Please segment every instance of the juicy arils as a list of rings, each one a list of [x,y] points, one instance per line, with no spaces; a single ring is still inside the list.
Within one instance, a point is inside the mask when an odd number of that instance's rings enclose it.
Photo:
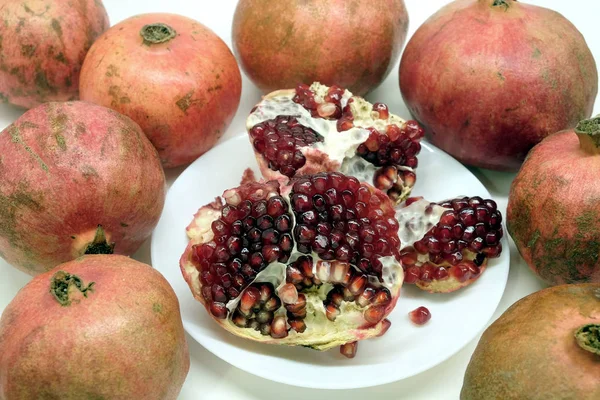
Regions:
[[[388,107],[381,103],[372,104],[348,91],[335,86],[329,87],[315,83],[310,86],[300,85],[294,90],[280,90],[266,95],[260,103],[255,106],[247,120],[247,129],[263,176],[267,179],[274,179],[286,184],[291,177],[327,171],[338,171],[368,183],[385,192],[395,202],[399,202],[408,196],[416,180],[415,169],[418,163],[417,156],[421,148],[420,141],[425,131],[414,121],[405,121],[389,112]]]
[[[399,233],[402,244],[400,255],[406,283],[415,284],[420,288],[429,292],[452,292],[473,282],[483,273],[489,258],[498,258],[502,250],[501,239],[503,235],[502,216],[493,200],[486,200],[477,197],[462,197],[437,203],[432,203],[421,198],[409,198],[397,208],[396,217],[400,226]]]
[[[224,192],[223,196],[200,209],[187,229],[190,242],[181,259],[181,269],[195,297],[203,304],[218,323],[233,334],[258,341],[278,344],[301,345],[323,350],[383,334],[390,324],[385,318],[395,306],[403,279],[403,272],[398,259],[399,240],[397,235],[398,227],[391,201],[381,192],[355,178],[336,173],[322,173],[308,177],[299,177],[289,186],[280,187],[279,182],[249,183]],[[343,347],[343,354],[350,356],[355,345]]]

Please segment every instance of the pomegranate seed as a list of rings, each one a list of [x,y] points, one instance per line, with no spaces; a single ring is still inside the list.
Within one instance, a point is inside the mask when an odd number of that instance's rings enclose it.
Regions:
[[[487,200],[484,200],[483,204],[492,212],[497,210],[497,206],[496,202],[490,199],[485,199]]]
[[[353,279],[348,287],[348,288],[350,292],[353,296],[357,296],[363,292],[368,282],[368,280],[366,275],[358,275],[353,278]]]
[[[228,310],[223,302],[216,302],[216,301],[211,303],[210,307],[210,311],[212,315],[216,318],[220,319],[224,319],[227,317],[228,311]]]
[[[473,240],[470,244],[470,249],[475,252],[478,252],[482,250],[484,246],[484,241],[481,237],[477,237],[473,239]]]
[[[485,242],[488,246],[492,246],[496,245],[499,241],[499,238],[497,232],[493,231],[489,232],[485,235]]]
[[[227,297],[225,293],[225,289],[221,286],[217,284],[214,284],[211,288],[211,293],[213,301],[223,303],[227,302]]]
[[[458,222],[458,218],[454,212],[455,211],[448,210],[443,213],[440,219],[439,224],[451,226],[453,226]]]
[[[464,282],[468,280],[470,276],[470,274],[468,266],[463,263],[450,267],[450,274],[460,282]]]
[[[260,298],[261,295],[259,290],[253,286],[249,286],[244,292],[240,300],[239,307],[241,310],[246,311],[251,310],[256,304]]]
[[[475,210],[472,208],[463,208],[459,213],[459,218],[464,225],[467,226],[473,226],[476,224],[477,220],[475,213]]]
[[[469,204],[465,197],[464,199],[456,199],[452,200],[451,204],[453,209],[458,212],[464,208],[469,206]]]
[[[278,217],[277,218],[274,223],[275,229],[280,232],[285,233],[285,232],[289,232],[291,228],[291,220],[289,215],[284,214]]]
[[[257,326],[258,326],[260,331],[262,335],[267,336],[271,335],[272,329],[270,324],[265,324],[259,325],[261,324],[257,321],[255,320],[252,322],[256,322]]]
[[[303,293],[299,293],[297,299],[298,300],[294,303],[289,303],[285,305],[286,310],[293,313],[297,313],[306,308],[306,297]]]
[[[483,252],[487,258],[494,258],[498,257],[501,253],[502,249],[502,247],[501,243],[497,243],[495,246],[487,247],[483,249]]]
[[[423,325],[428,322],[431,318],[431,314],[429,310],[425,307],[421,306],[416,309],[410,312],[409,313],[409,317],[412,322],[417,325]]]
[[[248,322],[247,318],[237,311],[236,311],[233,316],[232,318],[232,322],[237,326],[241,328],[245,328],[248,326]]]
[[[356,341],[344,344],[340,346],[340,353],[344,356],[351,359],[355,357],[357,350],[358,342]]]
[[[337,317],[340,313],[340,310],[333,304],[331,303],[325,306],[326,317],[331,321],[334,322]]]
[[[280,288],[278,292],[280,298],[283,303],[288,304],[293,304],[297,302],[298,300],[298,293],[296,288],[293,284],[289,283],[287,283]]]
[[[411,266],[406,269],[404,277],[404,282],[408,284],[413,284],[420,280],[421,276],[420,268],[416,266]]]
[[[372,301],[372,304],[376,306],[381,305],[387,305],[391,302],[392,298],[391,294],[387,288],[381,288],[376,294]]]
[[[425,263],[421,268],[421,275],[420,280],[423,282],[430,282],[434,279],[436,267],[429,263]]]
[[[283,338],[287,337],[288,333],[287,325],[286,320],[284,316],[276,316],[273,320],[271,324],[271,331],[270,333],[271,337],[278,339],[279,338]]]
[[[389,117],[389,111],[388,106],[382,103],[374,103],[373,106],[373,111],[375,111],[378,113],[378,117],[381,119],[387,120]]]
[[[306,328],[306,326],[305,322],[301,319],[289,319],[288,322],[292,330],[297,331],[295,332],[301,333],[305,332]]]
[[[440,268],[437,268],[434,274],[434,279],[437,280],[443,280],[448,278],[449,274],[447,270],[443,267],[438,267]]]
[[[364,307],[365,307],[370,304],[371,300],[375,295],[376,291],[373,287],[367,286],[364,291],[357,297],[356,302],[359,306]]]
[[[363,314],[363,316],[367,322],[374,324],[378,323],[380,321],[384,318],[385,312],[385,306],[380,305],[378,306],[372,306],[365,310]]]
[[[281,306],[281,302],[278,297],[272,297],[266,301],[263,306],[263,309],[269,311],[274,311],[280,308]]]

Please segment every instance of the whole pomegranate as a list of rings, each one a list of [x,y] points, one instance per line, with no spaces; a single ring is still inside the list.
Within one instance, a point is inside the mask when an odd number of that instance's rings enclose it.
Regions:
[[[400,88],[405,102],[414,118],[425,126],[427,136],[433,143],[464,163],[475,166],[500,170],[517,170],[530,149],[549,134],[575,126],[577,122],[590,116],[598,88],[598,74],[594,59],[581,34],[570,22],[557,12],[513,0],[456,0],[444,7],[426,21],[416,32],[407,45],[400,64]]]
[[[291,177],[326,171],[338,171],[373,185],[386,193],[396,204],[409,196],[416,179],[415,170],[418,164],[417,156],[421,149],[420,140],[424,134],[422,128],[414,121],[405,121],[390,112],[384,103],[371,104],[363,98],[337,86],[328,87],[316,82],[309,86],[302,84],[291,90],[279,90],[266,95],[253,109],[247,119],[247,129],[261,172],[265,178],[278,180],[285,185]]]
[[[398,233],[401,241],[400,258],[404,271],[404,282],[418,287],[429,292],[444,293],[452,292],[472,283],[481,276],[488,264],[488,260],[499,257],[502,250],[501,240],[503,236],[502,215],[498,209],[495,201],[477,196],[471,197],[460,197],[436,203],[430,202],[420,198],[410,198],[396,208],[396,218],[400,227]]]
[[[187,230],[190,242],[181,259],[181,270],[194,295],[221,326],[233,334],[259,342],[309,347],[319,351],[342,345],[341,353],[352,358],[356,351],[356,342],[383,334],[391,324],[385,319],[395,306],[403,280],[403,273],[399,261],[398,227],[391,201],[380,191],[365,183],[336,172],[330,172],[295,178],[289,186],[281,186],[278,181],[251,182],[227,191],[212,203],[200,208]]]
[[[234,49],[243,69],[252,81],[265,93],[284,88],[293,88],[299,84],[317,81],[327,85],[336,85],[347,88],[358,95],[363,95],[376,87],[383,81],[397,61],[405,41],[408,27],[408,15],[403,0],[308,1],[304,0],[240,0],[234,13],[232,33]]]
[[[600,196],[600,188],[597,177],[600,172],[600,117],[579,122],[576,128],[551,135],[533,148],[511,186],[507,212],[507,228],[522,256],[532,270],[548,284],[600,282],[600,218],[600,204],[597,200]]]
[[[467,400],[500,399],[505,400],[541,400],[550,399],[595,400],[600,398],[600,316],[600,284],[575,284],[558,286],[542,290],[526,297],[513,305],[485,331],[473,355],[466,371],[460,399]]]
[[[163,208],[165,196],[165,177],[156,152],[137,124],[130,119],[112,110],[88,103],[76,101],[61,103],[46,103],[28,111],[0,133],[0,247],[0,256],[17,268],[33,276],[87,253],[102,253],[133,254],[150,235],[157,223]]]
[[[191,162],[211,148],[225,132],[238,108],[241,94],[241,76],[235,58],[225,43],[209,29],[198,22],[182,16],[170,14],[146,14],[130,18],[112,27],[92,47],[83,65],[80,84],[81,98],[113,109],[131,118],[138,123],[156,148],[165,167],[174,167]]]
[[[78,98],[80,70],[87,52],[92,44],[109,26],[108,17],[101,0],[83,0],[75,2],[68,0],[31,0],[24,2],[20,0],[3,0],[0,9],[0,38],[2,38],[0,49],[0,101],[8,102],[21,107],[32,108],[44,102],[74,100]]]
[[[128,400],[132,399],[161,400],[176,399],[189,370],[190,360],[177,297],[164,277],[149,266],[124,256],[112,255],[91,255],[58,266],[54,269],[36,277],[21,289],[4,311],[0,320],[0,399],[103,399]]]

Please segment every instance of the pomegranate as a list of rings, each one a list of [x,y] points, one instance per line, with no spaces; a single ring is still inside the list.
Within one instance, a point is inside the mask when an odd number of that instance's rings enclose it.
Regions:
[[[424,307],[425,306],[421,306],[415,309],[410,312],[409,313],[409,317],[411,321],[412,322],[417,325],[423,325],[427,323],[431,318],[431,314],[428,308]]]
[[[335,1],[316,2],[300,0],[240,0],[234,13],[232,33],[234,49],[243,69],[251,80],[265,93],[282,88],[290,88],[302,83],[319,81],[325,84],[345,87],[359,95],[364,95],[379,85],[387,76],[397,61],[406,38],[409,19],[403,0]]]
[[[485,270],[488,259],[499,257],[502,250],[501,239],[503,235],[502,216],[493,200],[475,197],[460,197],[434,204],[421,198],[409,198],[397,208],[396,217],[399,224],[399,235],[402,245],[400,258],[405,274],[404,283],[415,284],[421,289],[431,292],[445,293],[457,290],[474,282]]]
[[[90,255],[59,265],[54,269],[36,277],[21,289],[4,311],[0,323],[0,399],[136,399],[159,400],[176,399],[189,370],[190,360],[177,297],[165,278],[158,272],[149,266],[124,256],[112,255]]]
[[[573,399],[582,400],[594,400],[600,398],[600,313],[600,284],[575,284],[551,287],[532,294],[514,304],[484,332],[467,368],[460,398],[462,400],[496,399],[511,400]]]
[[[21,107],[32,108],[44,102],[73,100],[78,99],[79,75],[83,61],[90,46],[109,26],[108,17],[101,0],[83,0],[75,2],[68,0],[30,0],[26,2],[18,0],[3,0],[0,10],[0,35],[1,40],[0,79],[0,101],[11,103]]]
[[[309,347],[319,351],[342,345],[342,354],[354,356],[357,341],[381,335],[390,327],[385,319],[395,306],[401,288],[403,273],[398,260],[398,227],[391,201],[381,192],[355,178],[335,172],[329,172],[295,178],[290,186],[282,186],[276,181],[249,183],[227,191],[213,202],[201,208],[187,229],[190,242],[181,259],[181,270],[194,295],[221,326],[233,334],[260,342]]]
[[[112,27],[91,48],[82,69],[80,87],[82,99],[112,108],[137,122],[156,148],[165,167],[173,167],[189,163],[211,148],[225,132],[238,108],[241,94],[241,76],[235,58],[225,43],[209,29],[198,22],[182,16],[170,14],[146,14],[130,18]]]
[[[136,123],[108,108],[77,101],[61,103],[46,103],[28,111],[0,134],[0,246],[0,256],[17,268],[33,276],[84,254],[101,253],[133,254],[150,235],[157,223],[163,208],[165,193],[165,178],[156,151]]]
[[[262,173],[265,178],[278,180],[285,185],[291,177],[325,171],[337,171],[353,176],[386,192],[393,201],[399,202],[408,196],[416,180],[415,169],[418,163],[417,156],[421,149],[420,140],[425,132],[415,121],[405,121],[390,112],[387,106],[381,103],[372,104],[348,91],[336,86],[328,87],[314,82],[310,87],[303,84],[292,90],[281,90],[271,93],[255,106],[247,119],[247,129]]]
[[[598,74],[594,59],[581,34],[565,17],[555,11],[511,0],[457,0],[448,4],[427,20],[416,32],[407,45],[400,64],[400,86],[403,98],[414,118],[425,126],[427,136],[433,143],[464,163],[475,166],[500,170],[517,170],[532,147],[548,135],[560,130],[574,127],[578,121],[591,115],[598,87]]]
[[[592,119],[581,121],[574,130],[563,131],[550,136],[533,148],[511,186],[507,212],[507,228],[524,260],[535,273],[548,284],[600,282],[600,263],[598,256],[600,249],[600,204],[596,201],[600,196],[600,187],[597,183],[597,175],[600,171],[600,116]]]

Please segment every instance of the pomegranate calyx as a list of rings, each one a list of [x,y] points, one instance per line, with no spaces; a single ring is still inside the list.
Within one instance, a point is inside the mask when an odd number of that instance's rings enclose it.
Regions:
[[[166,24],[157,22],[158,23],[148,24],[142,27],[140,34],[143,39],[144,44],[149,46],[154,44],[158,44],[167,42],[177,36],[177,32],[170,26]]]
[[[93,241],[87,245],[86,249],[84,254],[113,254],[115,243],[109,243],[107,240],[104,229],[101,225],[98,225]]]
[[[577,344],[583,349],[589,352],[600,356],[600,324],[585,324],[576,330],[574,334]]]
[[[580,121],[575,128],[575,132],[579,139],[582,150],[590,154],[600,154],[600,115],[596,116],[596,117]]]
[[[79,291],[84,297],[87,297],[88,293],[93,291],[93,286],[95,282],[92,282],[87,285],[84,284],[81,278],[61,270],[55,273],[51,279],[50,292],[55,299],[63,306],[69,306],[73,301],[71,296],[75,290]]]
[[[492,4],[492,7],[504,7],[506,11],[511,6],[510,1],[512,0],[494,0]]]

